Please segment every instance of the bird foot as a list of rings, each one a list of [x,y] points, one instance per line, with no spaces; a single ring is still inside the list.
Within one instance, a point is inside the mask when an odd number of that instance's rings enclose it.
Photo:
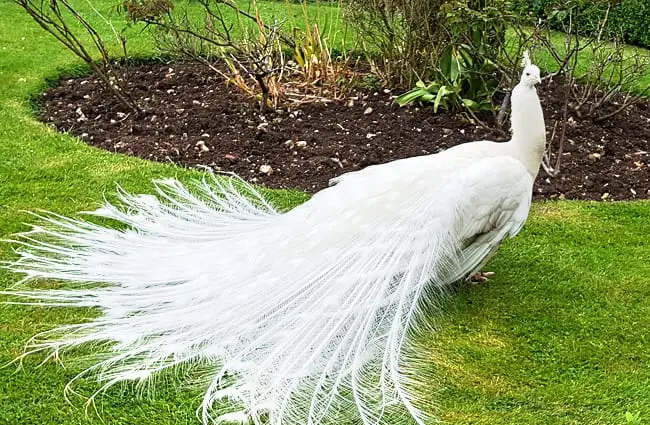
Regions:
[[[488,282],[490,277],[494,276],[496,274],[493,272],[479,272],[469,277],[469,281],[476,284],[480,284]]]

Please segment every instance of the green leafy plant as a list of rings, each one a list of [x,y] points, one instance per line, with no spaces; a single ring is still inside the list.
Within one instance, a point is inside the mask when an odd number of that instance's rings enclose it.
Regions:
[[[456,48],[449,46],[441,56],[439,69],[432,82],[426,83],[418,81],[415,88],[398,97],[395,101],[401,106],[416,102],[433,104],[434,112],[438,112],[439,108],[447,110],[466,110],[472,112],[492,109],[492,104],[490,100],[496,83],[493,79],[487,80],[483,77],[494,70],[489,61],[477,61],[472,57],[470,47],[465,44]]]
[[[414,88],[396,99],[397,104],[404,105],[415,102],[422,103],[432,103],[435,113],[440,109],[460,111],[469,115],[474,122],[486,126],[475,113],[483,111],[492,111],[495,123],[499,128],[507,120],[503,111],[507,110],[508,96],[499,96],[506,101],[499,103],[494,101],[496,95],[506,93],[516,83],[520,70],[519,66],[522,51],[530,37],[530,31],[524,30],[522,24],[524,20],[509,11],[508,2],[504,0],[495,0],[478,2],[471,0],[460,0],[452,2],[444,2],[439,9],[438,15],[444,33],[443,44],[437,47],[437,51],[424,76],[419,78]],[[515,37],[505,37],[508,28],[514,32]]]
[[[422,103],[433,103],[435,113],[437,111],[440,105],[446,106],[447,100],[445,98],[449,93],[446,86],[440,86],[440,84],[436,82],[429,83],[427,84],[420,80],[416,83],[416,87],[400,96],[395,99],[395,102],[401,106],[404,106],[415,102]]]

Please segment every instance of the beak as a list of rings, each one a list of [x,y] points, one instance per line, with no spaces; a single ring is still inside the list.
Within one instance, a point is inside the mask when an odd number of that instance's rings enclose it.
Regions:
[[[535,83],[537,84],[541,84],[541,77],[536,77],[535,79]]]

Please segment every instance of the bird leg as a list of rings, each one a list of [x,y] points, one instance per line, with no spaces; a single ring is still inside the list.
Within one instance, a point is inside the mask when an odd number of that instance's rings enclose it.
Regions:
[[[493,272],[477,272],[469,277],[468,280],[473,283],[478,284],[484,283],[488,282],[490,277],[494,276],[496,274]]]

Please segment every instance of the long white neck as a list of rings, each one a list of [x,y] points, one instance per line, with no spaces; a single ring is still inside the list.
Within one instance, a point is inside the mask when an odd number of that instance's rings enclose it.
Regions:
[[[521,83],[513,89],[511,100],[512,110],[511,116],[512,138],[509,143],[513,145],[515,157],[525,164],[532,176],[535,178],[539,170],[544,152],[546,140],[546,133],[543,113],[540,101],[535,88]]]

